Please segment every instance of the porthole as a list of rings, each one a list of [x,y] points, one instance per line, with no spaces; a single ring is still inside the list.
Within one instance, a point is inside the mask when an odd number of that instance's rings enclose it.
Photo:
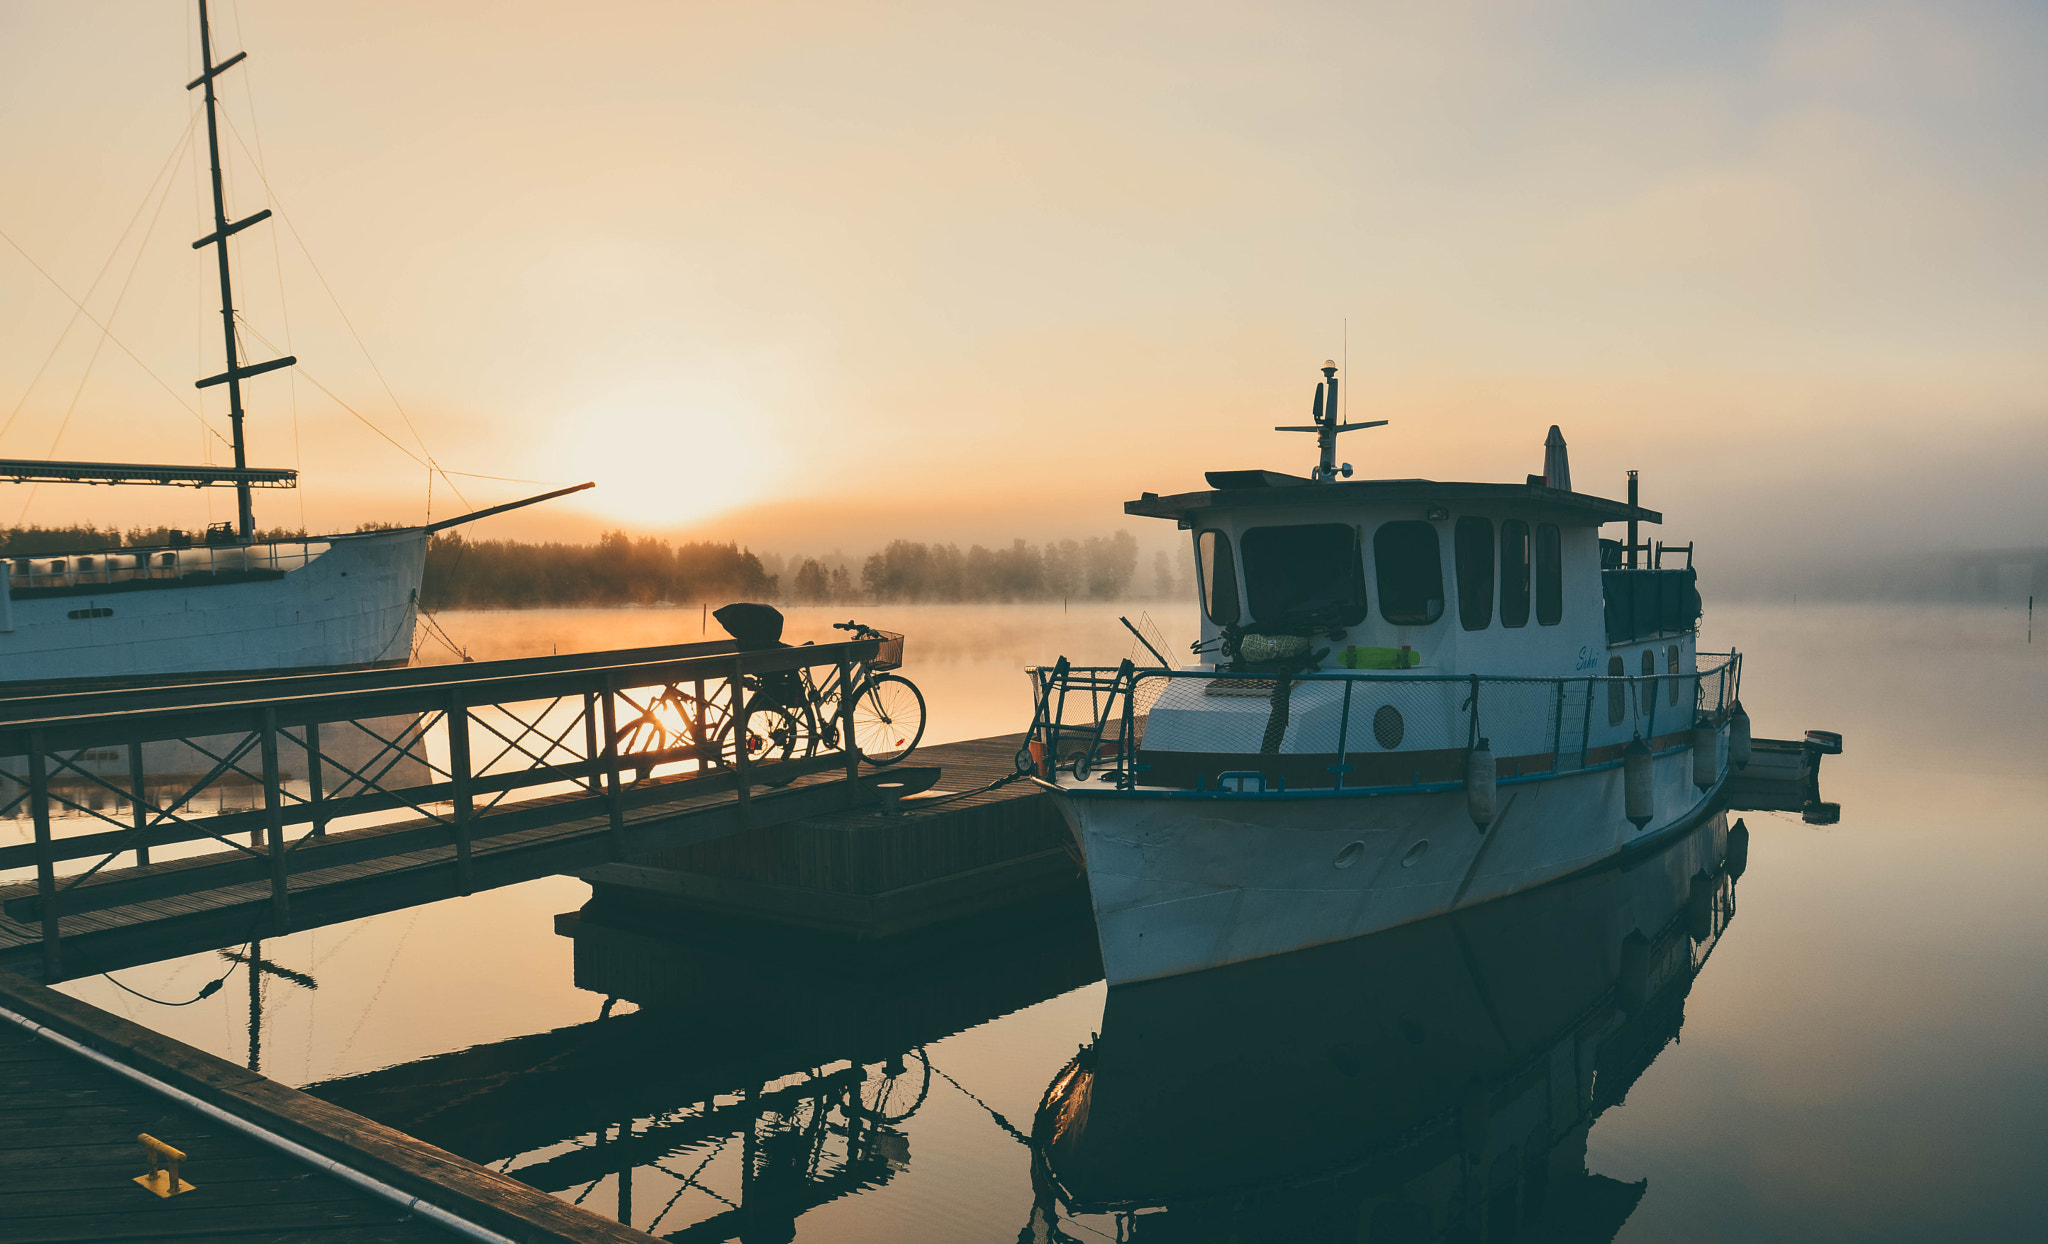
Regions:
[[[1338,869],[1346,869],[1355,864],[1365,851],[1365,842],[1354,840],[1342,848],[1333,861],[1333,866]]]
[[[1401,861],[1402,868],[1410,868],[1416,865],[1427,852],[1429,844],[1427,839],[1420,839],[1404,855]]]
[[[1398,709],[1389,704],[1380,706],[1373,716],[1373,731],[1375,740],[1382,748],[1390,750],[1398,747],[1404,738],[1405,723]]]

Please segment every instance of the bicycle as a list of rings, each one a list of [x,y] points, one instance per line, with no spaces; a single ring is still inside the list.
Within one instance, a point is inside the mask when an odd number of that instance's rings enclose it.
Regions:
[[[698,699],[674,685],[662,689],[644,707],[628,701],[641,712],[619,726],[614,736],[622,755],[644,754],[647,759],[633,765],[636,782],[648,780],[655,765],[676,757],[665,749],[680,747],[692,736],[703,739],[709,763],[734,768],[743,752],[750,765],[805,758],[824,748],[839,748],[840,700],[845,688],[838,666],[828,667],[821,682],[809,668],[744,677],[745,702],[737,721],[731,720],[716,699]],[[878,640],[878,655],[851,668],[853,743],[862,760],[877,767],[898,763],[919,744],[925,725],[925,701],[915,684],[891,671],[901,666],[904,636],[850,621],[833,627],[853,632],[853,638]]]
[[[853,665],[844,679],[838,667],[826,667],[821,679],[811,666],[749,682],[759,687],[742,717],[741,730],[748,742],[751,761],[778,760],[811,755],[821,743],[828,750],[840,747],[842,695],[851,702],[852,747],[866,763],[879,767],[898,763],[917,747],[925,729],[925,699],[914,683],[892,672],[902,664],[904,636],[851,621],[833,624],[834,629],[852,632],[853,639],[878,641],[876,656]]]

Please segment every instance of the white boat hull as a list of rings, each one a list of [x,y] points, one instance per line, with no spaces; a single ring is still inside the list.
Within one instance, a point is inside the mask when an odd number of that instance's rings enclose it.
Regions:
[[[1701,820],[1719,788],[1694,785],[1692,748],[1681,746],[1652,760],[1657,815],[1640,831],[1623,816],[1623,770],[1620,764],[1501,782],[1497,815],[1483,834],[1470,819],[1463,790],[1286,796],[1260,793],[1190,797],[1186,792],[1094,789],[1066,780],[1053,793],[1084,854],[1107,981],[1112,985],[1168,977],[1364,935],[1531,888],[1590,867]],[[1726,773],[1726,728],[1718,735],[1716,775]]]
[[[10,601],[8,628],[0,629],[0,685],[171,679],[298,670],[339,669],[405,662],[411,653],[428,534],[415,530],[340,538],[308,563],[275,579],[214,584],[172,582],[110,585],[102,592],[74,589],[55,596],[24,596]]]

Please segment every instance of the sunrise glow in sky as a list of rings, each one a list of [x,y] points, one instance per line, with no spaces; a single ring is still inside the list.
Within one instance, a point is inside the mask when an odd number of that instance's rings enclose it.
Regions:
[[[1145,528],[1120,514],[1124,498],[1193,487],[1208,467],[1307,468],[1308,440],[1264,430],[1305,416],[1317,364],[1348,346],[1351,417],[1394,420],[1345,444],[1362,475],[1515,480],[1540,467],[1543,431],[1563,425],[1580,489],[1615,494],[1632,466],[1674,530],[1752,552],[1797,531],[1810,548],[2027,544],[2048,540],[2037,480],[2047,463],[2048,189],[2048,13],[2035,5],[1958,3],[1034,4],[328,3],[219,0],[218,52],[251,54],[225,81],[232,213],[280,212],[237,240],[246,324],[304,366],[250,384],[252,461],[303,468],[303,493],[263,495],[259,522],[320,529],[425,512],[428,456],[459,476],[434,483],[437,516],[589,477],[599,489],[478,534],[585,538],[605,526],[853,552],[892,535],[989,541]],[[141,359],[105,343],[13,246],[0,251],[0,456],[180,461],[223,453],[221,391],[190,388],[220,362],[193,129],[196,30],[184,0],[4,1],[0,19],[0,228]],[[188,492],[48,488],[0,493],[0,521],[205,522],[208,498]]]

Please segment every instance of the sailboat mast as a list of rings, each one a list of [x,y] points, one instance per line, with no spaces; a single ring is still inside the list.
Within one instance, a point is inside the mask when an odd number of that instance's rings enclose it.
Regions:
[[[203,75],[188,85],[187,90],[203,85],[211,171],[214,233],[193,243],[195,250],[210,244],[216,247],[226,368],[222,374],[198,381],[196,387],[202,388],[224,382],[228,385],[233,448],[236,471],[247,470],[243,407],[240,384],[243,379],[296,362],[291,356],[245,367],[239,361],[227,240],[231,235],[270,216],[268,208],[231,225],[226,216],[214,78],[247,56],[243,51],[216,66],[212,60],[207,0],[198,0]],[[246,478],[238,481],[238,533],[245,542],[253,540],[255,532],[250,483]]]

